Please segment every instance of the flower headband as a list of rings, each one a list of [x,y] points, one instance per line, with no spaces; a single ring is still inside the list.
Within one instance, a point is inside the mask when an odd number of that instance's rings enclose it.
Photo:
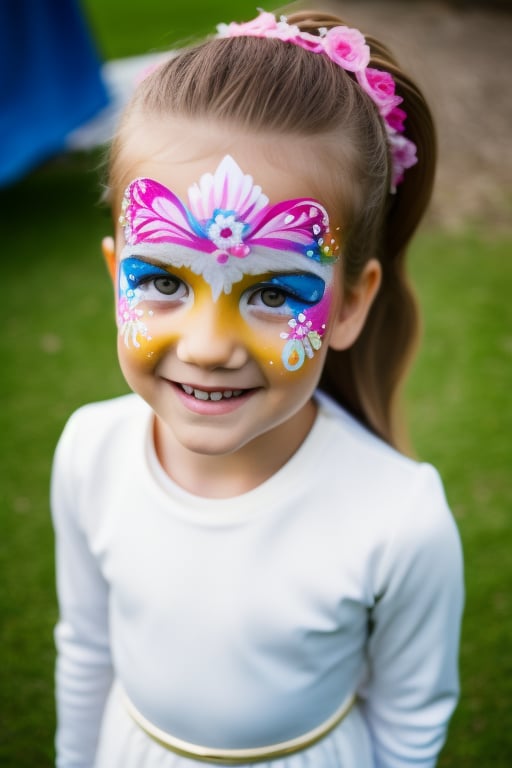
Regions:
[[[404,121],[408,115],[398,106],[404,100],[395,93],[395,81],[390,73],[369,67],[370,51],[365,39],[359,30],[343,26],[338,26],[328,29],[320,27],[318,36],[300,30],[298,26],[288,24],[284,16],[278,21],[272,13],[261,11],[258,17],[246,23],[218,24],[218,37],[250,37],[273,38],[296,45],[311,52],[324,54],[345,71],[352,72],[363,90],[375,104],[384,123],[391,151],[392,167],[391,192],[396,192],[396,188],[403,180],[405,170],[413,166],[417,161],[415,144],[404,136]]]

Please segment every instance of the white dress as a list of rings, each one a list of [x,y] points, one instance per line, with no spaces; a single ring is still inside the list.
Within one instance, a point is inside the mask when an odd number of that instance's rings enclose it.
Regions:
[[[53,472],[52,502],[56,535],[60,620],[56,630],[58,720],[57,747],[59,768],[187,768],[197,762],[174,754],[150,739],[128,715],[122,700],[123,690],[148,721],[179,739],[210,747],[228,749],[264,746],[294,738],[323,723],[350,693],[357,693],[357,704],[334,731],[310,749],[264,764],[277,768],[397,768],[434,766],[458,693],[457,656],[463,595],[461,550],[458,535],[435,469],[405,458],[376,438],[322,395],[316,422],[300,449],[276,475],[247,494],[223,500],[192,496],[173,483],[157,462],[151,439],[152,412],[136,394],[83,407],[72,416],[58,445]]]

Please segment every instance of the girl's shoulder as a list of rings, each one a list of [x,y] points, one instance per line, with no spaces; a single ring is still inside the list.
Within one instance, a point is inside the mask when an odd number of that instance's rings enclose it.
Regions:
[[[434,502],[434,506],[445,507],[446,503],[443,484],[437,469],[429,463],[419,461],[403,454],[373,433],[334,401],[323,393],[319,393],[320,417],[323,421],[327,442],[325,448],[332,457],[331,464],[336,470],[333,481],[334,485],[345,490],[350,489],[352,497],[364,498],[368,503],[381,509],[385,507],[393,509],[396,513],[413,498],[422,497]]]
[[[435,553],[446,550],[457,560],[460,555],[460,543],[454,519],[447,500],[443,483],[438,470],[429,463],[418,461],[402,454],[372,433],[333,401],[321,394],[319,398],[320,406],[320,417],[325,424],[323,450],[329,457],[323,474],[325,487],[329,486],[329,496],[337,501],[350,521],[352,531],[356,528],[360,533],[360,541],[368,541],[375,550],[389,551],[391,542],[392,548],[402,556],[406,551]]]
[[[360,459],[363,454],[373,461],[385,464],[389,468],[394,466],[397,470],[412,471],[418,466],[418,461],[402,453],[373,432],[350,413],[329,396],[318,390],[316,397],[320,407],[320,414],[331,433],[336,435],[335,439],[340,440],[347,450],[355,451]]]

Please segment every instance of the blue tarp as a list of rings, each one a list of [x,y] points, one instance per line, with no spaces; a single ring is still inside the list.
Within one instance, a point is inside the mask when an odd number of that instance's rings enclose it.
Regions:
[[[42,161],[63,149],[67,134],[92,117],[108,103],[108,92],[101,78],[101,61],[78,0],[0,0],[0,186],[7,186]]]

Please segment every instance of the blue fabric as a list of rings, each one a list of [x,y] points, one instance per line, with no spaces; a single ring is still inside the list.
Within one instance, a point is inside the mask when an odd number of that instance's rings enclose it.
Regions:
[[[46,158],[63,149],[67,134],[95,115],[108,101],[108,94],[101,77],[101,63],[78,0],[1,0],[0,5],[0,186],[5,186],[18,178]]]

